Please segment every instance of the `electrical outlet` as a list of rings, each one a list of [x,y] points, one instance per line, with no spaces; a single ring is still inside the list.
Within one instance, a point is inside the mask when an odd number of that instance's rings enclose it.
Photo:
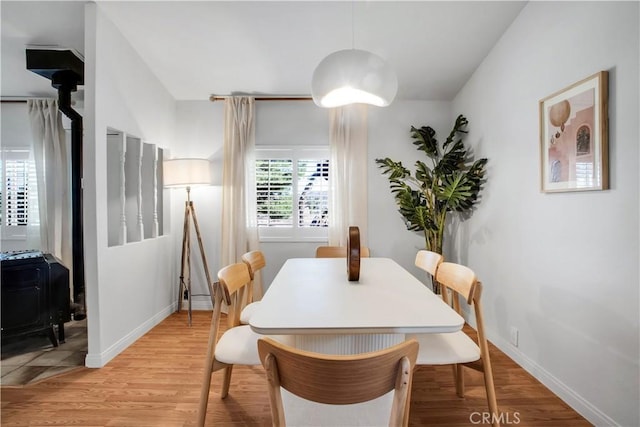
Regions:
[[[519,332],[517,328],[515,327],[511,327],[510,330],[510,341],[513,346],[518,347],[518,338]]]

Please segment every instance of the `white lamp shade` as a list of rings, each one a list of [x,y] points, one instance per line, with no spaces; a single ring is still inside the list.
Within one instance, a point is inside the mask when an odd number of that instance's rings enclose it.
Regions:
[[[210,163],[207,159],[187,158],[181,159],[173,159],[164,161],[163,174],[164,187],[182,187],[202,185],[211,185],[210,168]]]
[[[335,52],[324,58],[316,68],[312,77],[311,91],[314,102],[319,106],[327,108],[336,107],[356,103],[364,103],[382,107],[391,104],[397,92],[398,84],[397,77],[393,69],[380,57],[370,52],[356,49],[348,49]]]

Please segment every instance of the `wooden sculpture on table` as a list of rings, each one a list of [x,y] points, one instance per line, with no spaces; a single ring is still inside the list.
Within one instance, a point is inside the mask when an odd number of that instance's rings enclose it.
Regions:
[[[351,281],[358,281],[360,272],[360,239],[359,228],[356,226],[350,226],[347,241],[347,258],[348,280]]]

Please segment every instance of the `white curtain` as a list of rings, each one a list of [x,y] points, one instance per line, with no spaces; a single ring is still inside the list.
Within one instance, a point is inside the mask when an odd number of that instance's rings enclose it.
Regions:
[[[30,99],[27,103],[30,122],[33,135],[33,144],[38,190],[38,201],[40,220],[40,229],[41,251],[55,255],[60,259],[64,265],[70,268],[72,264],[72,254],[71,231],[69,155],[66,142],[65,130],[62,125],[62,114],[58,109],[58,101],[54,99]]]
[[[223,182],[222,211],[222,248],[221,265],[224,266],[241,261],[241,256],[249,251],[258,249],[258,240],[254,168],[255,167],[255,100],[250,97],[230,97],[225,100],[224,111],[224,159]],[[262,287],[259,275],[257,275],[254,285],[254,298],[260,300]]]
[[[367,166],[367,107],[363,104],[353,104],[347,106],[335,108],[330,111],[330,210],[329,245],[336,246],[346,246],[347,242],[348,226],[359,226],[361,246],[367,246],[368,227]]]

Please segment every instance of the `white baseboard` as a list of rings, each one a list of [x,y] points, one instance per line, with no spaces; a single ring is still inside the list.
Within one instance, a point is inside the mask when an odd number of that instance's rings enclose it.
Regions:
[[[197,310],[212,311],[213,309],[211,300],[209,296],[194,296],[192,300],[192,310]],[[184,299],[182,306],[182,310],[188,310],[188,300]],[[177,302],[176,304],[176,310],[177,308]]]
[[[544,385],[577,412],[588,420],[588,421],[596,426],[620,426],[617,423],[553,375],[540,366],[509,343],[499,337],[492,336],[489,341],[493,344]]]
[[[201,297],[194,296],[192,300],[192,310],[205,310],[212,311],[213,309],[210,297],[209,296]]]
[[[85,360],[85,366],[89,368],[100,368],[104,366],[112,359],[161,322],[177,309],[177,304],[172,305],[167,307],[145,322],[117,342],[102,353],[97,354],[87,353]]]

